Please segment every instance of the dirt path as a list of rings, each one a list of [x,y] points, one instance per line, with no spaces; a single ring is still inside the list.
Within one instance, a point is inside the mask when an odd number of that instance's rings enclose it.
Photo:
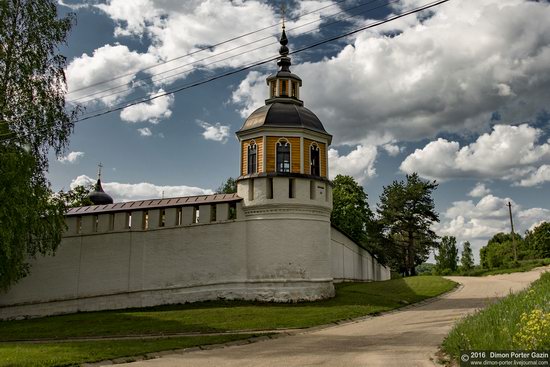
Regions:
[[[239,346],[166,355],[161,358],[127,364],[130,367],[202,366],[206,367],[283,366],[328,366],[332,367],[369,366],[434,366],[433,357],[438,347],[456,320],[467,313],[484,306],[489,302],[510,292],[521,290],[538,278],[543,269],[538,269],[529,272],[485,277],[448,277],[464,285],[458,290],[448,294],[433,302],[419,306],[354,323],[331,327],[322,330]]]

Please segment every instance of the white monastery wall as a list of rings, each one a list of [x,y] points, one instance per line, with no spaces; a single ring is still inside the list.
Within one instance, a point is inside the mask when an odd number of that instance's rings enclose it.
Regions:
[[[74,234],[75,217],[68,217],[69,231],[54,256],[40,257],[31,262],[31,274],[12,287],[6,294],[0,294],[0,319],[21,316],[38,316],[57,313],[146,306],[219,298],[250,298],[240,293],[247,293],[247,263],[246,224],[238,202],[237,216],[241,219],[158,228],[152,225],[160,210],[148,210],[151,227],[146,230],[134,228],[124,228],[123,221],[117,223],[122,225],[109,231],[107,226],[101,227],[102,219],[108,218],[109,214],[99,215],[96,233],[86,222],[94,215],[82,216],[82,233]],[[217,213],[223,212],[225,204],[217,204]],[[135,222],[139,212],[133,212],[132,216]],[[204,218],[208,210],[200,208]]]
[[[351,281],[381,281],[390,279],[390,269],[382,265],[367,251],[359,246],[352,240],[337,229],[333,227],[331,229],[331,257],[332,275],[334,282]]]
[[[131,210],[131,222],[126,212],[87,214],[67,217],[68,230],[55,256],[40,257],[31,262],[31,274],[15,285],[6,293],[0,295],[0,319],[41,316],[73,312],[149,306],[223,298],[271,301],[291,301],[323,299],[334,295],[333,280],[383,280],[389,278],[389,271],[378,265],[368,252],[360,248],[347,237],[330,226],[330,204],[322,191],[315,199],[327,206],[307,205],[306,200],[296,206],[286,202],[274,204],[265,199],[247,207],[243,205],[245,200],[231,204],[235,206],[236,219],[228,219],[229,203],[206,204],[163,209]],[[309,196],[309,182],[296,183],[305,196]],[[276,186],[276,190],[289,186],[287,182]],[[254,190],[261,190],[261,180]],[[198,207],[198,220],[195,212]]]

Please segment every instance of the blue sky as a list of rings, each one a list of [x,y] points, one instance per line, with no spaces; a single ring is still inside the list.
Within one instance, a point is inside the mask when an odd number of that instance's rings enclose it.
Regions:
[[[441,219],[436,232],[471,241],[477,250],[496,232],[509,230],[505,203],[513,201],[517,229],[521,232],[550,217],[550,106],[550,3],[519,0],[452,0],[426,13],[412,15],[293,56],[293,71],[303,78],[302,98],[306,106],[316,113],[334,138],[329,162],[331,172],[352,175],[364,186],[373,209],[384,186],[412,171],[441,183],[434,196]],[[76,12],[77,22],[62,53],[67,56],[68,99],[86,106],[85,116],[95,111],[116,107],[133,98],[160,93],[194,81],[220,74],[276,54],[279,25],[215,47],[210,46],[280,22],[280,1],[186,1],[154,0],[82,2],[59,1],[59,13]],[[104,188],[119,201],[145,198],[209,193],[228,177],[238,175],[238,146],[235,134],[248,114],[262,105],[267,93],[264,77],[276,70],[275,62],[150,102],[77,123],[65,156],[51,159],[49,177],[55,191],[91,181],[96,178],[97,164],[102,161]],[[287,1],[290,51],[425,4],[428,0],[360,1]],[[183,71],[169,79],[151,81]]]

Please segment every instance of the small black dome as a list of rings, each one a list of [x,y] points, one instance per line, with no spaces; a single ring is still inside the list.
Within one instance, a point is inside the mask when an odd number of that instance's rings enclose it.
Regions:
[[[98,205],[113,204],[113,200],[111,196],[104,192],[101,185],[101,181],[102,180],[98,179],[93,191],[89,194],[89,198],[92,202],[94,205]]]
[[[274,102],[259,108],[252,113],[247,119],[239,132],[260,127],[292,127],[305,128],[327,134],[321,122],[315,114],[308,109],[298,104],[292,103],[286,103]]]

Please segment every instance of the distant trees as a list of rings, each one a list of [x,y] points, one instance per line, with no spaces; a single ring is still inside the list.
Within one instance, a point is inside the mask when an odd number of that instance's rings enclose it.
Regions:
[[[527,231],[525,237],[526,247],[530,250],[530,254],[535,258],[550,258],[550,222],[543,222],[537,226],[531,231]]]
[[[489,269],[503,267],[513,267],[514,259],[514,252],[513,247],[512,234],[508,233],[497,233],[488,241],[487,245],[480,249],[480,262],[482,267]],[[533,258],[529,256],[529,251],[524,240],[519,234],[515,233],[514,236],[516,246],[519,260]]]
[[[92,185],[87,186],[79,185],[65,193],[61,192],[60,195],[61,199],[65,202],[66,207],[78,207],[94,205],[90,199],[89,194],[94,190]]]
[[[474,266],[474,261],[473,252],[471,246],[471,245],[467,240],[463,245],[463,249],[461,255],[461,261],[460,259],[462,271],[466,271],[471,270]]]
[[[435,269],[438,274],[447,275],[457,271],[458,267],[458,248],[456,244],[456,238],[453,236],[444,236],[437,247],[437,252],[435,255],[436,265]]]
[[[406,181],[396,181],[385,187],[381,195],[377,210],[379,224],[386,241],[388,256],[391,260],[392,267],[405,275],[415,275],[415,267],[423,262],[428,258],[430,249],[437,245],[437,236],[431,229],[432,224],[439,221],[439,217],[435,210],[432,194],[439,185],[434,181],[425,181],[419,178],[418,174],[414,173],[406,176]]]
[[[229,177],[226,181],[221,184],[216,190],[216,194],[227,194],[236,193],[237,191],[237,182],[235,178]]]

